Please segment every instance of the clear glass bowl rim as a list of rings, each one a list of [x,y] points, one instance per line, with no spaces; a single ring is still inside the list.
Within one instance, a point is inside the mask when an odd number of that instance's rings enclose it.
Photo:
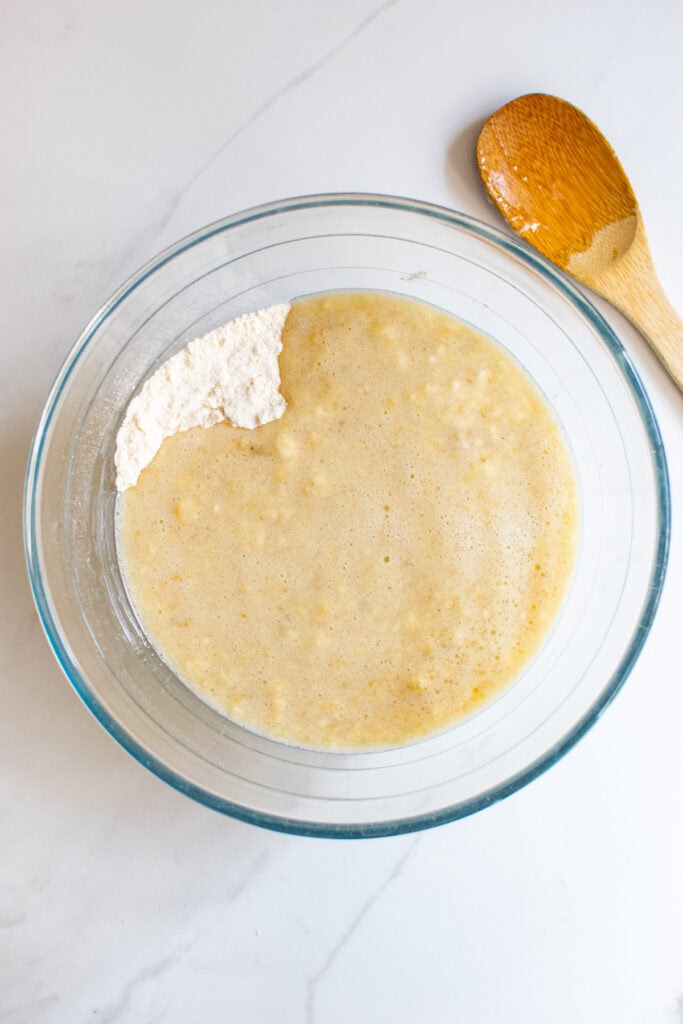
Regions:
[[[326,838],[367,838],[397,835],[429,828],[473,814],[521,789],[559,761],[590,729],[623,686],[646,641],[658,607],[667,568],[671,527],[671,498],[667,463],[662,437],[649,397],[621,341],[596,307],[556,267],[525,244],[467,214],[421,200],[370,193],[326,193],[301,196],[259,205],[220,219],[188,235],[153,258],[127,280],[95,314],[68,353],[45,402],[32,443],[25,480],[23,513],[25,550],[30,584],[39,619],[57,662],[82,701],[117,742],[141,764],[176,789],[204,805],[242,821],[285,833]],[[43,584],[37,533],[36,501],[41,474],[44,443],[61,394],[82,353],[101,326],[128,295],[164,264],[214,235],[274,215],[317,207],[382,207],[431,217],[479,237],[528,265],[573,303],[591,324],[615,358],[639,410],[650,445],[657,494],[658,534],[648,599],[622,659],[599,696],[567,734],[536,761],[491,790],[441,811],[373,824],[351,825],[320,824],[257,812],[202,789],[157,760],[128,734],[124,727],[107,712],[73,662],[51,610]]]

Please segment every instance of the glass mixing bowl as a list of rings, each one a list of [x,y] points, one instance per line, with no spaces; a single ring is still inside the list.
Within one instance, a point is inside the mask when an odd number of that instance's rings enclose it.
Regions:
[[[388,835],[431,826],[477,811],[524,785],[560,758],[589,728],[623,684],[645,640],[657,606],[666,564],[670,520],[667,470],[659,431],[648,398],[620,342],[594,307],[554,268],[521,244],[464,215],[421,202],[371,195],[335,195],[298,198],[252,209],[200,230],[154,259],[120,289],[92,320],[66,359],[41,416],[29,461],[25,499],[25,536],[30,577],[37,608],[54,653],[72,685],[100,722],[140,763],[189,796],[245,821],[300,834],[345,837]],[[114,443],[126,404],[140,383],[189,340],[242,313],[309,294],[336,289],[375,289],[401,293],[432,303],[491,336],[523,365],[547,398],[563,428],[576,464],[582,523],[577,564],[568,596],[542,649],[512,685],[479,712],[438,736],[389,751],[342,754],[300,749],[245,731],[204,704],[165,666],[141,630],[122,583],[115,543]]]

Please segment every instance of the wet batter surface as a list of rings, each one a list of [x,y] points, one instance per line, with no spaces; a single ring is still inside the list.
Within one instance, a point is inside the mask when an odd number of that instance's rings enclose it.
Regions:
[[[238,723],[270,737],[314,748],[349,750],[400,745],[445,728],[472,711],[512,681],[540,645],[558,609],[573,568],[578,517],[574,473],[565,442],[543,398],[522,370],[492,341],[441,312],[416,301],[380,293],[335,293],[294,302],[285,324],[280,369],[287,408],[282,418],[251,431],[221,424],[168,437],[135,486],[120,496],[118,531],[122,570],[143,628],[162,657],[199,696]]]

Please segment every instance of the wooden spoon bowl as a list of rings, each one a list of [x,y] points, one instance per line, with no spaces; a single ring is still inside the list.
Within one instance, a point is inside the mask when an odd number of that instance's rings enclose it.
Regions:
[[[563,100],[544,94],[531,94],[517,98],[498,110],[485,124],[478,138],[477,153],[480,173],[489,194],[509,224],[548,259],[617,306],[642,332],[679,388],[683,391],[683,322],[668,301],[655,272],[638,204],[628,179],[614,151],[598,129],[580,110]]]

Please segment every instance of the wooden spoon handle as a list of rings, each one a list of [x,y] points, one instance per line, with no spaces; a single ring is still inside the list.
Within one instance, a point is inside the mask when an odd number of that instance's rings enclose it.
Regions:
[[[618,308],[630,319],[646,339],[678,387],[683,393],[683,321],[667,298],[656,274],[644,230],[640,222],[632,245],[622,258],[602,274],[584,278],[586,283]]]

